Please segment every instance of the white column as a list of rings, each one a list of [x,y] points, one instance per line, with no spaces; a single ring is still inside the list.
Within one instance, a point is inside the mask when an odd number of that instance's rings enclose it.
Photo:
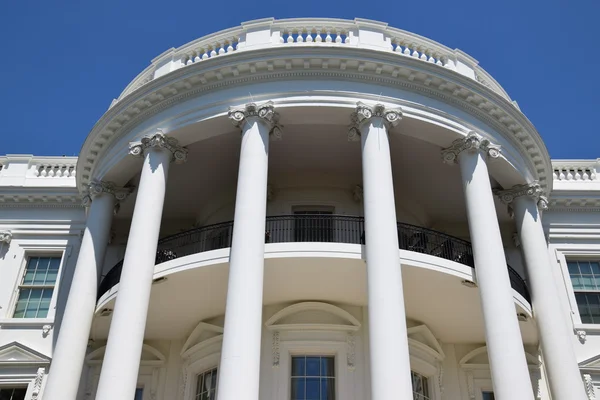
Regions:
[[[187,150],[179,146],[175,139],[167,137],[160,132],[130,145],[130,154],[144,157],[143,164],[119,286],[96,396],[96,400],[130,400],[134,398],[136,388],[154,269],[156,253],[164,201],[169,165],[172,160],[183,162],[187,156]]]
[[[500,198],[513,212],[529,277],[529,287],[532,293],[532,300],[535,320],[539,333],[544,363],[553,400],[583,400],[587,398],[582,381],[572,342],[573,333],[570,327],[571,321],[567,319],[559,299],[557,286],[552,273],[553,264],[550,259],[541,221],[541,215],[538,207],[546,209],[547,201],[539,184],[535,182],[527,185],[518,185],[508,190],[502,190],[495,192]]]
[[[109,238],[112,217],[115,206],[115,200],[120,201],[124,200],[129,193],[129,189],[118,188],[110,182],[93,181],[88,188],[88,193],[84,199],[84,204],[90,205],[86,226],[82,240],[66,306],[63,315],[59,333],[52,359],[51,367],[44,393],[44,399],[53,400],[75,400],[85,357],[96,303],[98,280],[103,264],[106,248]]]
[[[242,129],[242,138],[232,241],[229,264],[229,274],[222,350],[217,393],[219,400],[258,400],[259,392],[260,351],[261,345],[264,254],[269,138],[270,133],[273,129],[278,133],[277,115],[271,102],[260,105],[249,103],[242,109],[229,110],[229,118]]]
[[[467,209],[467,213],[475,263],[476,274],[483,311],[486,340],[495,397],[499,400],[533,400],[533,392],[515,307],[490,181],[486,160],[487,156],[494,158],[500,157],[499,147],[491,144],[476,133],[472,132],[465,138],[454,141],[451,147],[442,151],[444,160],[451,163],[457,160],[460,166]]]
[[[402,115],[400,110],[386,109],[381,103],[371,107],[359,102],[353,118],[356,125],[350,129],[349,139],[354,140],[360,133],[362,148],[363,193],[365,224],[365,249],[367,268],[371,386],[371,400],[404,399],[413,399],[402,277],[400,261],[396,214],[388,133],[388,128],[397,125]]]

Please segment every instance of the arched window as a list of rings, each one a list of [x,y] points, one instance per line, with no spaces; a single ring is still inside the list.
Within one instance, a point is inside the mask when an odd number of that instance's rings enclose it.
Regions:
[[[430,400],[429,389],[429,384],[428,379],[424,376],[413,371],[411,371],[412,386],[413,392],[413,400]]]
[[[195,400],[212,400],[216,399],[217,375],[217,368],[214,368],[197,375],[197,388],[195,398]]]

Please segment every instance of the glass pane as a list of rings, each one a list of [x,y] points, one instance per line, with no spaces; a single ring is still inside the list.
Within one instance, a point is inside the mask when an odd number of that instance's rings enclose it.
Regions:
[[[27,388],[0,388],[0,400],[24,400],[25,398]]]
[[[600,275],[600,263],[596,262],[590,262],[590,264],[592,271],[594,275]]]
[[[311,376],[315,377],[316,376],[320,376],[320,357],[306,357],[306,376]]]
[[[320,379],[318,378],[306,378],[306,397],[305,395],[306,400],[320,400]]]
[[[494,393],[492,392],[483,392],[482,395],[482,399],[485,400],[495,400]]]
[[[569,273],[572,275],[576,275],[580,274],[577,262],[567,262]]]
[[[571,278],[573,287],[575,290],[579,289],[583,289],[583,285],[582,280],[580,276],[572,276]]]
[[[335,383],[334,379],[322,379],[321,382],[321,399],[324,400],[335,400]]]
[[[26,269],[23,281],[23,284],[28,285],[33,283],[33,281],[35,273],[35,263],[31,269],[31,260],[26,268]]]
[[[331,357],[324,357],[322,358],[321,359],[321,376],[335,377],[334,376],[334,359]]]
[[[301,357],[292,357],[292,376],[305,376],[305,357],[303,356]]]
[[[582,276],[581,278],[584,290],[585,289],[589,289],[593,290],[595,288],[593,283],[592,276],[586,275],[588,276]]]
[[[292,378],[291,387],[291,400],[304,400],[305,398],[305,378]]]
[[[136,390],[134,400],[142,400],[143,398],[143,388],[136,388]]]
[[[582,274],[591,274],[592,272],[591,267],[589,262],[579,262],[579,267]]]

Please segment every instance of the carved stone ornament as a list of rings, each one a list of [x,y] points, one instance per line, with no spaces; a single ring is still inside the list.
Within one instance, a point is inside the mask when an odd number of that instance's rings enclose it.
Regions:
[[[38,399],[40,394],[44,377],[45,373],[45,369],[44,367],[40,367],[37,371],[33,386],[32,395],[31,399],[34,400]]]
[[[509,205],[517,198],[521,196],[526,196],[531,197],[536,200],[537,205],[540,210],[546,210],[548,207],[548,200],[538,181],[531,182],[533,183],[513,186],[511,189],[503,190],[494,190],[494,194],[497,195],[504,204]]]
[[[587,332],[584,330],[578,330],[577,329],[576,334],[580,343],[585,344],[585,343],[587,339]]]
[[[454,140],[449,148],[443,149],[441,153],[444,161],[449,164],[457,163],[459,154],[464,151],[481,151],[491,158],[498,158],[500,155],[500,146],[492,144],[489,140],[485,139],[480,135],[475,132],[471,131],[466,137]]]
[[[9,244],[12,240],[12,233],[10,230],[6,230],[4,231],[0,231],[0,243],[4,243]]]
[[[248,103],[242,108],[230,108],[228,115],[229,118],[236,127],[240,127],[243,125],[244,121],[251,117],[259,118],[266,122],[270,128],[269,134],[275,139],[282,139],[282,125],[279,124],[279,114],[275,110],[273,101],[269,101],[261,104]]]
[[[366,122],[375,117],[379,117],[383,118],[388,129],[398,125],[402,118],[403,114],[401,108],[393,109],[387,108],[383,105],[379,103],[371,106],[358,101],[355,112],[351,116],[351,124],[349,128],[348,137],[348,141],[358,141],[360,137],[360,125],[365,122]]]
[[[595,389],[594,387],[592,378],[590,374],[583,374],[583,379],[585,387],[588,400],[595,400],[596,398],[595,393]]]
[[[42,326],[42,335],[44,338],[48,336],[49,333],[52,328],[52,325],[47,324]]]
[[[356,338],[354,334],[352,333],[348,333],[347,336],[347,368],[350,370],[355,370],[356,364],[355,347],[356,349]]]
[[[273,368],[278,368],[280,364],[280,332],[278,331],[273,331],[272,334],[272,353],[273,357],[272,364]]]
[[[114,183],[96,180],[94,180],[89,184],[87,188],[86,193],[83,198],[82,202],[84,206],[89,206],[93,200],[93,198],[103,193],[106,193],[114,196],[117,203],[125,200],[132,191],[132,188],[127,188],[117,187]]]
[[[172,160],[179,164],[184,163],[187,159],[188,150],[184,147],[180,146],[176,139],[168,136],[162,132],[159,128],[156,133],[142,138],[140,142],[136,142],[130,143],[129,154],[134,156],[143,157],[147,149],[152,148],[163,148],[171,152],[173,156]]]

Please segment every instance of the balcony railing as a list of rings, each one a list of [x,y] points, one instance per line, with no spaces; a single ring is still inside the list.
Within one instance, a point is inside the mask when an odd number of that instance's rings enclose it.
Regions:
[[[313,242],[365,244],[364,217],[333,215],[313,215],[303,214],[267,217],[266,222],[265,243]],[[397,223],[400,249],[427,254],[460,263],[473,268],[474,262],[471,243],[433,230],[403,223]],[[156,264],[180,257],[207,251],[231,247],[233,228],[233,221],[193,229],[166,237],[159,241],[156,259]],[[99,298],[119,282],[123,260],[112,268],[101,281],[98,293]],[[529,302],[530,298],[527,285],[514,269],[507,267],[512,287]]]

